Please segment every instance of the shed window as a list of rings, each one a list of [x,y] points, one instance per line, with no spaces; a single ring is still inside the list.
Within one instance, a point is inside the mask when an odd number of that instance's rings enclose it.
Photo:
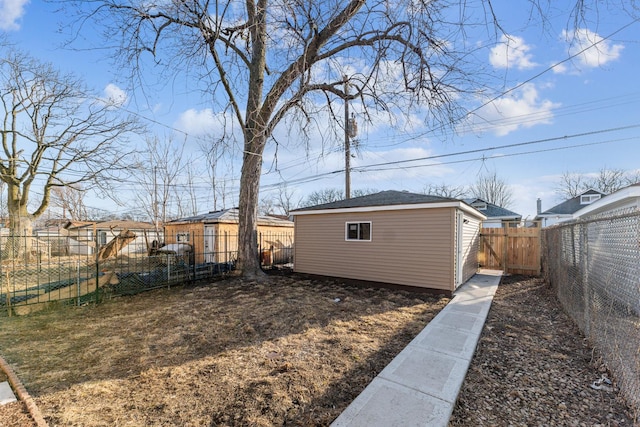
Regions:
[[[184,233],[176,233],[176,242],[179,243],[185,243],[190,241],[190,233],[186,232],[182,232]]]
[[[371,222],[351,222],[346,224],[346,240],[371,241]]]

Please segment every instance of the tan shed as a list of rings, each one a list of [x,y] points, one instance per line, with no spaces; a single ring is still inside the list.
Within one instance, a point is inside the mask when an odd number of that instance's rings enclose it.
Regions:
[[[301,209],[293,211],[295,227],[294,272],[336,277],[440,291],[450,293],[476,273],[479,242],[479,231],[484,215],[461,200],[397,191],[384,191],[379,193]]]
[[[210,263],[223,263],[232,262],[237,259],[238,241],[238,209],[232,208],[175,220],[165,223],[165,244],[187,243],[192,247],[195,264]],[[294,225],[292,221],[268,215],[259,215],[257,227],[258,236],[258,243],[262,252],[263,263],[267,264],[276,263],[285,263],[283,257],[290,254],[293,245]]]

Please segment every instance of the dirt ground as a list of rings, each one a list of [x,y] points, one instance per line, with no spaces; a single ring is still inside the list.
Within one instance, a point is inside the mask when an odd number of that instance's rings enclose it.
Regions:
[[[276,425],[327,426],[393,358],[448,302],[447,298],[381,289],[364,289],[346,285],[338,281],[318,281],[272,276],[267,283],[246,283],[236,278],[205,285],[161,290],[118,299],[96,306],[60,309],[24,317],[2,318],[0,326],[0,352],[16,371],[50,425],[63,426],[271,426]],[[21,404],[13,404],[0,408],[0,425],[25,427],[23,417],[10,421],[12,416],[20,416]]]
[[[446,298],[379,289],[360,289],[335,281],[316,281],[274,276],[269,283],[255,284],[232,279],[207,285],[155,291],[94,306],[52,311],[22,318],[0,319],[0,353],[12,364],[51,426],[327,426],[392,358],[410,341],[447,302]],[[541,425],[590,426],[633,426],[633,414],[614,391],[595,390],[589,386],[604,374],[613,379],[540,280],[514,276],[503,278],[452,418],[450,426],[534,426]],[[20,402],[0,407],[0,426],[27,426]]]
[[[501,280],[475,354],[459,396],[449,426],[640,426],[640,413],[632,411],[622,400],[616,389],[615,379],[578,329],[565,313],[549,288],[539,279],[529,279],[517,276],[506,276]],[[611,386],[602,381],[603,377],[613,382]],[[601,389],[591,388],[594,384]]]

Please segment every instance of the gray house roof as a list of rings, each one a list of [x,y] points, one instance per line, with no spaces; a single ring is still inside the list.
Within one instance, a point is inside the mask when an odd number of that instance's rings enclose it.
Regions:
[[[583,204],[581,204],[581,196],[585,195],[598,194],[602,197],[606,196],[606,194],[596,190],[591,189],[584,192],[573,198],[567,200],[549,209],[538,214],[536,217],[563,215],[567,216],[571,215],[586,206]]]
[[[238,208],[232,208],[224,210],[210,212],[173,220],[166,223],[167,224],[201,223],[207,223],[211,224],[216,223],[238,223]],[[287,220],[267,215],[259,215],[257,221],[259,225],[287,226],[292,227],[294,222]]]
[[[598,215],[617,215],[640,210],[640,183],[635,183],[618,190],[587,205],[583,205],[580,210],[576,211],[573,216],[574,219],[579,219],[591,217]]]
[[[318,214],[335,212],[342,212],[342,210],[357,211],[382,210],[449,207],[453,207],[461,209],[472,215],[484,220],[486,217],[483,213],[472,207],[462,200],[431,195],[420,194],[401,191],[388,190],[373,194],[303,208],[291,211],[291,215]]]
[[[460,200],[454,199],[422,194],[389,190],[363,196],[302,208],[294,210],[293,212],[299,212],[315,210],[338,209],[364,207],[389,206],[395,205],[418,204],[444,202],[456,202]]]
[[[504,219],[506,220],[511,219],[519,221],[522,217],[521,215],[512,211],[494,204],[487,202],[482,199],[478,198],[472,198],[463,200],[470,205],[481,211],[489,220],[494,219]],[[482,204],[486,204],[486,209],[479,209],[478,205]]]

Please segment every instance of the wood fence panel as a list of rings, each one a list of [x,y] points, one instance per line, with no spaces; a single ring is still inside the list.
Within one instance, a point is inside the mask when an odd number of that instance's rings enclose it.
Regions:
[[[490,228],[481,228],[480,249],[478,262],[480,267],[488,269],[498,269],[510,274],[539,275],[540,271],[541,228],[539,226],[530,228],[518,227]]]

